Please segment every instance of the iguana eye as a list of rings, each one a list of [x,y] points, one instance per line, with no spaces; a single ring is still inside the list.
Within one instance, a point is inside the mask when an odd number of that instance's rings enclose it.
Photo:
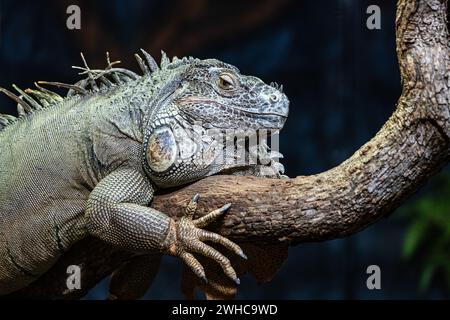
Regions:
[[[235,80],[230,74],[226,73],[223,73],[219,75],[218,85],[221,89],[226,90],[231,90],[235,88]]]

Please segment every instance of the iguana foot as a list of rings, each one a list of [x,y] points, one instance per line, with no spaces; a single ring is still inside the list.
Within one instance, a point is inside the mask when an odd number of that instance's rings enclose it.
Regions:
[[[284,173],[285,170],[283,165],[278,161],[284,157],[279,151],[271,151],[267,144],[264,142],[257,146],[258,150],[258,154],[260,159],[260,161],[264,165],[257,165],[257,171],[256,175],[261,177],[274,178],[288,178]]]
[[[239,168],[231,170],[231,174],[241,176],[252,176],[264,178],[268,178],[285,179],[289,177],[284,174],[284,166],[277,160],[284,157],[280,152],[274,151],[269,151],[265,150],[259,154],[260,162],[265,163],[263,164],[251,165],[247,167]]]
[[[205,256],[217,262],[222,268],[225,274],[236,283],[241,283],[235,271],[230,262],[230,260],[217,250],[206,244],[202,241],[210,241],[221,245],[245,259],[247,258],[243,251],[237,244],[218,234],[201,229],[225,213],[232,204],[227,204],[217,209],[198,219],[193,219],[200,196],[196,194],[186,208],[185,215],[177,222],[173,221],[171,235],[168,236],[172,238],[166,253],[171,255],[180,257],[189,268],[200,278],[206,283],[207,280],[204,269],[198,260],[194,257],[193,253],[197,253]]]

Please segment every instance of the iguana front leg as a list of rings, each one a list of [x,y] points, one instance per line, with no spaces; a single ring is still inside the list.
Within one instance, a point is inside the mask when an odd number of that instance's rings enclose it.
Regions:
[[[214,260],[220,264],[226,275],[239,284],[236,273],[227,258],[215,249],[207,245],[202,241],[210,241],[218,243],[239,255],[245,257],[241,248],[229,240],[217,234],[201,229],[225,212],[230,206],[226,205],[197,220],[192,219],[199,198],[197,194],[189,204],[186,210],[186,215],[177,222],[161,212],[146,206],[152,201],[154,191],[152,186],[145,174],[133,169],[119,169],[101,180],[91,193],[88,202],[86,211],[87,227],[90,234],[120,248],[135,252],[146,253],[159,252],[180,257],[191,269],[197,276],[207,281],[203,267],[194,256],[193,253],[201,254]]]

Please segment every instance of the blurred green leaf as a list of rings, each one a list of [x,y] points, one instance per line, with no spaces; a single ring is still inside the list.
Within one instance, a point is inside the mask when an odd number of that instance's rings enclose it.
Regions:
[[[446,268],[446,275],[447,285],[449,289],[450,287],[450,263],[447,263]]]
[[[421,241],[424,237],[427,224],[422,220],[418,220],[413,223],[409,228],[405,236],[402,255],[406,258],[411,258],[416,249],[419,245]]]
[[[446,285],[450,291],[450,174],[444,173],[435,178],[431,183],[432,185],[428,192],[415,201],[406,206],[403,211],[409,213],[405,216],[410,222],[404,238],[402,252],[402,256],[407,259],[415,258],[419,260],[422,266],[422,273],[419,281],[418,288],[421,292],[425,291],[429,287],[435,276],[442,275]]]
[[[424,269],[421,276],[419,284],[419,291],[424,292],[429,286],[434,273],[436,269],[436,265],[434,264],[428,264]]]

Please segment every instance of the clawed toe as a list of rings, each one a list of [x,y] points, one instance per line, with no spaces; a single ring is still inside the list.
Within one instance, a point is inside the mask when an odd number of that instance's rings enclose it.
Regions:
[[[228,211],[231,206],[230,202],[198,219],[192,219],[196,211],[200,196],[196,194],[186,207],[185,214],[177,224],[177,253],[187,266],[206,284],[207,280],[204,269],[200,262],[196,259],[192,253],[200,254],[213,260],[221,266],[225,274],[237,284],[240,284],[240,279],[237,277],[236,272],[232,266],[230,260],[217,250],[202,241],[207,241],[219,244],[243,258],[247,260],[247,257],[239,246],[230,240],[218,234],[201,229],[209,224]]]

